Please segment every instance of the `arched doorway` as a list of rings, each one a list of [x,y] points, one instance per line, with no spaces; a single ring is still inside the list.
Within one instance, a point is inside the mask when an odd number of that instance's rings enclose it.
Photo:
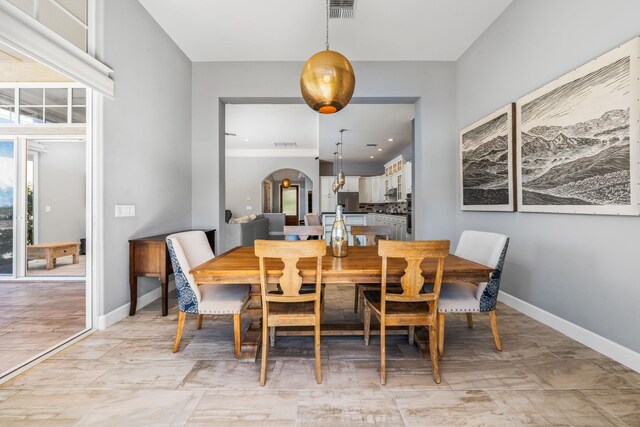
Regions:
[[[313,183],[310,177],[304,173],[296,169],[287,169],[276,170],[264,178],[261,185],[262,205],[262,211],[265,213],[285,213],[285,225],[297,225],[304,220],[305,214],[312,212],[312,205]],[[282,185],[288,180],[289,186]]]

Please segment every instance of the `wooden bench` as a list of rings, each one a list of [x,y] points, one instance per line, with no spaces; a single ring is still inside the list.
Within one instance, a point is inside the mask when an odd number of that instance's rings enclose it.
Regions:
[[[29,245],[27,248],[27,260],[44,259],[46,260],[46,269],[48,270],[53,269],[56,265],[56,259],[62,257],[69,256],[73,256],[73,263],[75,264],[79,263],[79,252],[80,242],[66,242],[64,243],[48,243],[33,245]]]

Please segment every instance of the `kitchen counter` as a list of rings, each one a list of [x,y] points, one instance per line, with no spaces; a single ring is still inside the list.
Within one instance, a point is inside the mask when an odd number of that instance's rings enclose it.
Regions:
[[[411,240],[406,231],[406,226],[407,214],[393,213],[354,212],[343,213],[345,224],[349,234],[349,245],[354,245],[353,238],[350,231],[352,225],[389,225],[392,230],[391,240]],[[332,227],[335,220],[335,213],[331,212],[322,214],[322,220],[325,230],[325,237],[329,242]]]

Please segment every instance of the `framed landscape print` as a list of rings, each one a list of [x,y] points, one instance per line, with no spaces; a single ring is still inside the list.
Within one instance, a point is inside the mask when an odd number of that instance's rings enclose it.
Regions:
[[[460,133],[460,138],[461,206],[461,210],[500,211],[514,211],[513,153],[515,104],[510,104],[503,108],[463,129]]]
[[[630,215],[640,215],[638,162],[640,158],[640,101],[640,39],[636,38],[579,68],[517,100],[517,131],[516,143],[517,165],[518,210],[528,212],[540,212]]]

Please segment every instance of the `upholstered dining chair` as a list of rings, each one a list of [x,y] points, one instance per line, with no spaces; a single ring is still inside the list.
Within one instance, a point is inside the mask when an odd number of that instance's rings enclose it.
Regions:
[[[502,347],[497,326],[496,309],[497,300],[503,267],[509,243],[509,237],[502,234],[488,232],[464,230],[461,236],[454,255],[494,268],[494,272],[490,276],[488,282],[476,283],[463,282],[449,283],[443,283],[440,295],[438,321],[439,353],[441,357],[444,353],[445,319],[446,313],[466,313],[468,327],[473,328],[473,313],[488,312],[490,324],[497,351],[501,351]],[[429,290],[431,285],[426,285],[424,289]]]
[[[326,252],[326,242],[322,240],[294,241],[281,241],[255,240],[255,254],[259,259],[261,290],[263,311],[262,324],[262,353],[260,383],[263,387],[266,381],[266,373],[269,342],[268,329],[278,326],[314,326],[316,380],[319,385],[321,381],[320,332],[320,311],[322,259]],[[301,259],[315,258],[314,293],[301,293],[303,279],[298,268],[298,264]],[[283,265],[280,277],[278,281],[278,290],[269,291],[267,280],[267,259],[280,259]],[[268,267],[272,270],[273,266]]]
[[[359,246],[360,242],[364,246],[375,246],[380,238],[388,240],[391,238],[392,230],[390,225],[368,226],[360,226],[352,225],[350,230],[353,237],[354,244]],[[363,290],[374,290],[379,289],[378,285],[355,284],[354,301],[354,313],[362,313],[363,295]],[[358,239],[358,237],[362,237],[364,239]]]
[[[442,281],[444,266],[444,259],[449,253],[450,242],[446,240],[434,241],[391,241],[383,240],[378,242],[378,253],[382,258],[382,278],[380,291],[364,291],[364,335],[365,345],[369,345],[371,316],[372,312],[380,322],[380,364],[381,384],[386,384],[386,327],[391,326],[426,326],[429,330],[429,342],[434,382],[440,383],[437,348],[437,318],[438,302]],[[387,285],[387,271],[390,260],[404,269],[404,273],[400,281],[402,291],[388,292]],[[433,259],[437,260],[437,266],[433,288],[430,292],[425,292],[422,264],[425,259]],[[402,260],[398,265],[398,259]]]
[[[197,314],[196,328],[201,330],[204,314],[219,315],[233,315],[234,323],[234,353],[236,358],[240,358],[241,334],[241,314],[249,301],[250,285],[218,285],[214,284],[198,285],[189,270],[215,257],[203,231],[189,231],[169,235],[166,239],[173,268],[178,298],[179,315],[177,329],[173,349],[174,354],[179,349],[187,313]]]

